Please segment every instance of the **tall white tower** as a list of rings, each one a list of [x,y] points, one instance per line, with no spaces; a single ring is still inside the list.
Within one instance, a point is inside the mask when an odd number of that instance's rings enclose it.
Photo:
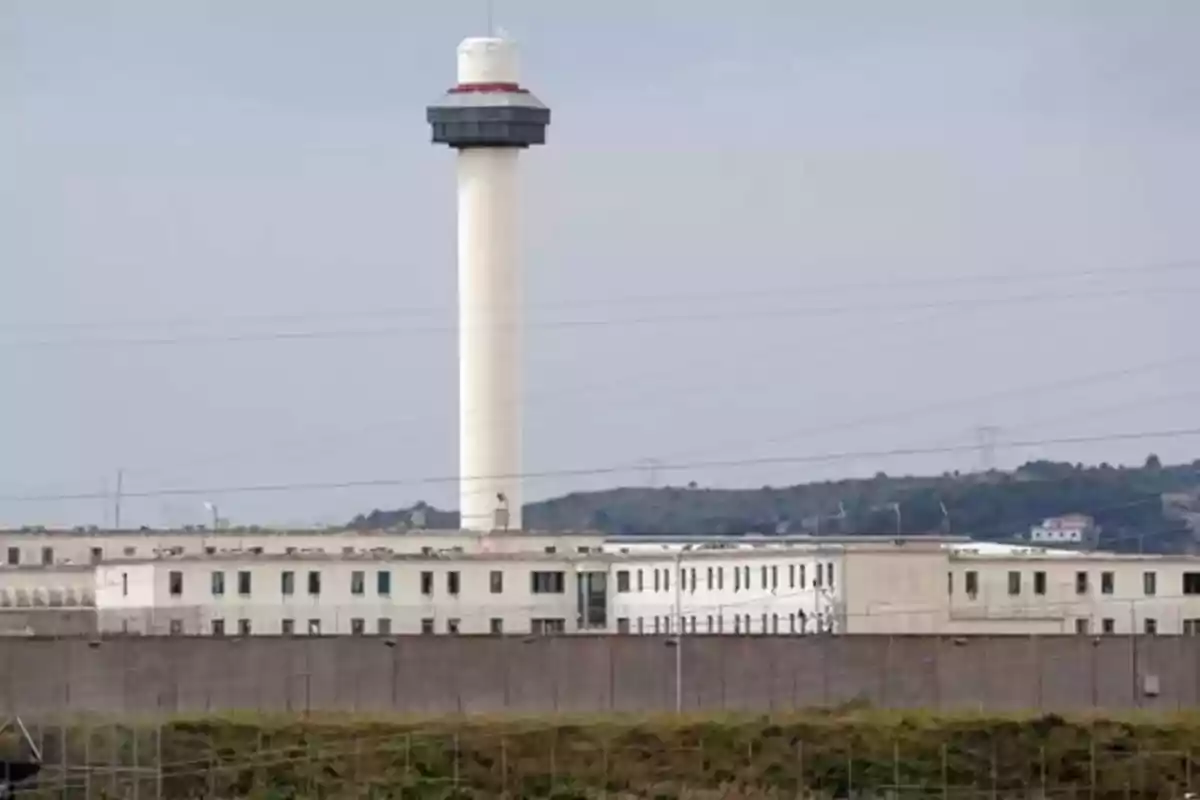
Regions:
[[[551,111],[519,84],[517,50],[511,41],[496,36],[465,39],[457,49],[457,85],[426,111],[434,142],[457,150],[458,212],[459,385],[460,505],[461,528],[478,532],[522,528],[521,449],[522,368],[521,363],[522,290],[519,257],[518,190],[518,155],[526,147],[544,144]]]

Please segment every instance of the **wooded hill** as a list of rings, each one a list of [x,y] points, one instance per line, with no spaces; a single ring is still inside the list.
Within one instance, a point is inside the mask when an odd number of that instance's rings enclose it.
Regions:
[[[1011,472],[892,477],[880,472],[874,477],[755,489],[712,489],[694,486],[636,487],[576,493],[526,505],[525,528],[537,530],[596,530],[617,534],[713,534],[772,533],[885,534],[899,531],[905,534],[951,533],[984,540],[1007,541],[1026,536],[1031,526],[1047,517],[1071,513],[1089,514],[1097,521],[1100,548],[1131,552],[1189,552],[1200,549],[1192,530],[1200,525],[1200,459],[1189,464],[1163,466],[1153,454],[1139,467],[1090,466],[1046,461],[1030,462]],[[457,513],[418,504],[411,508],[361,514],[351,522],[351,527],[406,527],[424,518],[423,527],[441,529],[458,527]]]

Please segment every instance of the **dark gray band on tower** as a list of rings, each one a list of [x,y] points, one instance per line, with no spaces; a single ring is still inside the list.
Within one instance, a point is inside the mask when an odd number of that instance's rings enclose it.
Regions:
[[[448,145],[453,148],[501,147],[524,148],[545,143],[545,132],[550,120],[550,111],[528,92],[452,92],[427,109],[427,120],[432,128],[432,143]]]

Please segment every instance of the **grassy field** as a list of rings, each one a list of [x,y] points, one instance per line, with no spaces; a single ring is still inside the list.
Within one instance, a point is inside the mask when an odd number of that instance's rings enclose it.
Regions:
[[[1200,767],[1200,716],[1100,718],[961,716],[850,711],[778,717],[395,720],[382,718],[221,716],[155,722],[90,720],[32,728],[44,751],[45,770],[32,797],[396,798],[507,797],[832,797],[865,791],[914,797],[1069,797],[1081,799],[1182,796]]]

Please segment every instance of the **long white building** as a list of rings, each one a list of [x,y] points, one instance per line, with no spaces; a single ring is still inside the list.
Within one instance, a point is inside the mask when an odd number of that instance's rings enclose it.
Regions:
[[[38,632],[39,621],[69,610],[101,632],[138,634],[241,635],[615,633],[637,635],[781,635],[882,633],[997,634],[1200,634],[1200,559],[1182,556],[1138,556],[1012,547],[939,539],[768,537],[608,537],[587,533],[561,534],[381,531],[289,532],[233,531],[56,532],[0,531],[0,633]]]

